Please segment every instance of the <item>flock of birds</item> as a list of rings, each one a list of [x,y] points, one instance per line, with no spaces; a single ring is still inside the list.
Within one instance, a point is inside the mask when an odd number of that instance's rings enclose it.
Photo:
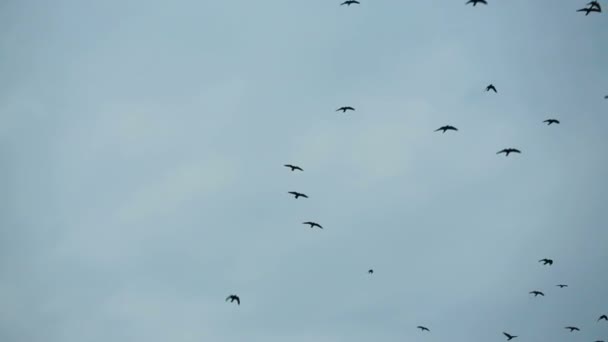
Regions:
[[[601,13],[601,5],[595,0],[588,3],[586,7],[577,10],[577,12],[585,12],[586,16],[593,12]],[[521,153],[520,149],[512,148],[505,148],[497,152],[497,154],[503,153],[507,156],[512,153]],[[457,128],[451,125],[445,125],[435,130],[437,132],[458,131]],[[231,294],[226,298],[226,302],[236,302],[239,306],[241,302],[239,295]],[[302,224],[307,225],[311,228],[315,228],[323,229],[323,226],[318,223],[311,221],[302,222]],[[296,191],[291,191],[287,193],[293,195],[295,199],[301,198],[309,198],[306,194]],[[289,168],[292,172],[296,170],[302,172],[304,171],[302,167],[291,164],[284,164],[284,167]],[[355,108],[351,106],[342,106],[335,111],[345,113],[348,111],[355,111]],[[487,5],[487,0],[470,0],[464,4],[471,4],[475,6],[479,3]],[[553,259],[545,258],[538,261],[544,265],[549,266],[553,265]],[[560,124],[559,120],[552,118],[542,121],[548,125],[556,124]],[[356,0],[346,0],[340,4],[349,6],[361,3]],[[544,297],[545,295],[542,291],[534,290],[528,293],[535,297],[539,296]],[[492,91],[498,93],[497,89],[492,83],[485,88],[486,92]],[[604,321],[608,322],[608,315],[602,313],[597,320],[597,322]],[[566,326],[565,329],[571,332],[580,331],[580,328],[573,326]],[[518,337],[506,332],[502,332],[508,341]],[[423,332],[430,332],[430,328],[420,325],[416,327]],[[566,284],[557,284],[556,287],[565,288],[569,286]],[[370,275],[375,272],[372,268],[367,271]],[[602,340],[597,340],[594,342],[606,342]],[[608,99],[608,95],[604,95],[604,99]]]

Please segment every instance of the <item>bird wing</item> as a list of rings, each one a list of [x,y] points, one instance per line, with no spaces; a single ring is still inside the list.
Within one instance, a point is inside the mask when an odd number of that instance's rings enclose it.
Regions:
[[[511,335],[505,332],[502,333],[506,336],[506,337],[511,338]]]
[[[304,194],[300,194],[301,197],[308,198],[308,196]]]
[[[239,297],[235,297],[235,301],[236,300],[238,305],[240,305],[240,298]]]
[[[294,169],[299,169],[297,170],[303,171],[303,169],[301,167],[295,166]]]
[[[507,151],[508,150],[504,149],[496,153],[498,154],[502,153],[506,153]]]
[[[521,153],[521,151],[517,149],[512,149],[511,152],[517,153]]]

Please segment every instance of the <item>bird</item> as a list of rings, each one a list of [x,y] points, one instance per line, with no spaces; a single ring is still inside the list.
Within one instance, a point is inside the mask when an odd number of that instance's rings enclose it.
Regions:
[[[317,223],[309,221],[305,222],[303,222],[303,224],[307,224],[310,225],[310,228],[319,227],[317,228],[323,229],[323,227]]]
[[[555,286],[562,288],[568,287],[568,285],[564,284],[559,284]]]
[[[354,110],[356,109],[350,106],[344,106],[339,108],[335,111],[343,111],[344,114],[347,110],[349,110],[356,111]]]
[[[226,299],[226,302],[230,300],[231,303],[235,301],[237,302],[237,305],[240,305],[240,300],[239,296],[232,294],[233,295],[229,295]]]
[[[601,7],[599,3],[600,2],[593,0],[595,1],[592,1],[587,4],[589,7],[590,8],[596,8],[600,10],[601,12]]]
[[[486,87],[486,91],[488,91],[493,90],[496,94],[497,92],[497,91],[494,85],[492,84],[491,84]]]
[[[472,6],[476,6],[477,3],[481,3],[487,5],[487,4],[486,0],[470,0],[464,5],[471,3],[474,5]]]
[[[450,125],[445,125],[447,126],[443,126],[435,130],[435,132],[440,131],[442,131],[442,133],[445,133],[446,131],[451,130],[458,131],[458,129]]]
[[[430,330],[426,327],[422,326],[418,326],[416,327],[422,331],[426,331],[430,332]]]
[[[509,333],[503,332],[503,336],[504,335],[508,338],[508,342],[509,341],[514,338],[518,337],[518,336],[507,334]]]
[[[601,9],[596,7],[590,7],[586,8],[578,9],[577,12],[586,12],[585,16],[589,15],[589,13],[594,12],[596,12],[601,13]]]
[[[521,151],[517,149],[511,148],[506,148],[498,152],[496,154],[505,153],[505,156],[507,156],[511,153],[521,153]]]
[[[560,121],[555,119],[548,119],[544,121],[542,121],[548,124],[546,125],[550,125],[554,123],[556,124],[560,124]]]
[[[348,0],[341,3],[341,5],[345,5],[350,6],[352,4],[360,4],[359,1],[353,0]]]
[[[373,269],[369,269],[368,272],[368,274],[373,274],[374,272],[374,270]]]
[[[608,99],[608,95],[606,95],[605,94],[604,99]]]
[[[565,326],[565,329],[569,329],[571,333],[572,332],[575,331],[580,331],[580,329],[576,327],[571,326],[567,326],[566,328]]]
[[[302,193],[296,192],[297,191],[292,191],[287,193],[294,195],[296,199],[300,197],[308,198],[308,196]]]
[[[536,297],[539,295],[544,296],[544,293],[540,291],[532,291],[528,293],[533,294],[534,294],[535,298]]]
[[[598,323],[600,320],[604,320],[608,321],[608,316],[606,315],[602,315],[598,318]]]
[[[602,340],[595,340],[597,341],[593,341],[596,342],[606,342]]]
[[[543,265],[551,265],[553,264],[553,260],[551,259],[545,258],[538,261],[543,263]]]
[[[286,164],[283,166],[290,168],[292,172],[293,171],[298,170],[300,171],[304,171],[303,170],[301,167],[290,164]]]

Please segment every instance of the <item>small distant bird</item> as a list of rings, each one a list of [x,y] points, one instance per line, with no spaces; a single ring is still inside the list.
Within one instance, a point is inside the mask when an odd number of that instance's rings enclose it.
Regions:
[[[608,95],[606,95],[605,94],[604,99],[608,99]]]
[[[344,114],[347,110],[355,111],[355,108],[348,106],[344,106],[339,108],[335,111],[343,111]]]
[[[317,228],[323,229],[323,227],[317,223],[309,221],[305,222],[303,222],[303,224],[307,224],[310,225],[310,228],[319,227]]]
[[[341,5],[345,5],[350,6],[352,4],[360,4],[359,1],[353,0],[348,0],[341,3]]]
[[[426,327],[422,326],[418,326],[416,327],[422,331],[426,331],[430,332],[430,330]]]
[[[560,121],[555,119],[548,119],[542,122],[547,123],[547,125],[550,125],[555,123],[556,124],[560,124]]]
[[[567,326],[566,328],[565,326],[565,329],[569,329],[571,333],[572,332],[575,331],[580,331],[580,329],[576,327],[571,326]]]
[[[494,85],[492,84],[491,84],[486,87],[486,91],[488,91],[493,90],[496,94],[497,92],[497,91]]]
[[[240,305],[240,298],[236,295],[230,295],[226,298],[226,302],[230,300],[231,303],[235,301],[237,302],[237,305]]]
[[[302,193],[296,192],[297,191],[292,191],[287,193],[294,195],[296,200],[297,199],[300,197],[308,198],[308,196]]]
[[[458,129],[450,125],[446,125],[441,127],[436,130],[435,131],[435,132],[439,131],[443,131],[441,132],[444,133],[449,130],[459,131],[458,130]]]
[[[544,296],[544,293],[540,291],[532,291],[528,293],[533,294],[534,294],[534,297],[537,297],[539,295]]]
[[[498,152],[496,154],[505,153],[505,156],[507,156],[511,153],[521,153],[521,151],[517,149],[511,148],[506,148]]]
[[[476,6],[477,3],[481,3],[487,5],[487,4],[486,0],[470,0],[464,5],[471,3],[474,5],[472,6]]]
[[[585,15],[586,16],[590,14],[588,13],[595,12],[601,13],[601,9],[596,7],[590,7],[586,8],[578,9],[577,12],[586,12]]]
[[[602,315],[598,318],[598,323],[600,320],[604,320],[608,321],[608,316],[606,315]]]
[[[543,265],[552,265],[554,260],[545,258],[538,261],[543,263]]]
[[[504,335],[508,338],[508,342],[509,341],[514,338],[518,337],[518,336],[507,334],[509,333],[503,332],[503,336]]]
[[[559,284],[555,286],[562,288],[568,287],[568,285],[564,284]]]
[[[595,340],[597,341],[593,341],[596,342],[606,342],[602,340]]]
[[[369,269],[368,272],[368,274],[373,274],[374,272],[374,270],[373,269]]]
[[[290,168],[292,172],[293,171],[298,170],[300,171],[304,171],[303,170],[301,167],[289,164],[285,164],[284,166]]]

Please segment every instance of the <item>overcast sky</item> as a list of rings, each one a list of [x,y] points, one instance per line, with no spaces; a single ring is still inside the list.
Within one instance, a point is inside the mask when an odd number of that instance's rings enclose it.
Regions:
[[[608,314],[608,228],[605,217],[608,203],[608,99],[608,32],[605,13],[576,13],[588,0],[489,0],[489,6],[465,6],[465,0],[437,1],[361,0],[361,6],[339,6],[340,0],[188,1],[3,0],[0,7],[0,342],[105,342],[110,341],[191,342],[504,341],[503,330],[519,336],[516,342],[589,342],[608,339],[608,322],[595,322],[600,314]],[[495,152],[509,146],[524,152],[506,157]],[[232,292],[241,296],[241,306],[223,301]],[[456,126],[459,132],[432,132],[446,123]],[[310,198],[294,200],[287,191],[305,192]],[[325,229],[309,229],[302,221],[318,221]],[[300,165],[305,172],[289,172],[284,163]],[[355,106],[356,112],[335,113],[336,107]],[[539,258],[554,258],[554,266],[541,266]],[[543,119],[558,118],[562,124],[545,126]],[[540,289],[547,296],[534,298],[527,292]],[[484,92],[489,82],[496,86],[498,94]],[[579,326],[582,332],[568,333],[565,325]],[[418,332],[416,325],[427,325],[431,333]]]

